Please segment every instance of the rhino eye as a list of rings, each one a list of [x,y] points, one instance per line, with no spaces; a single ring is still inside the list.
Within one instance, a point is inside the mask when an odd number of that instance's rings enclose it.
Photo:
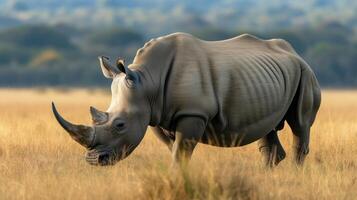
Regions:
[[[123,123],[125,122],[120,122],[116,124],[116,128],[123,128],[125,124]]]
[[[129,75],[127,75],[125,79],[125,80],[127,87],[131,88],[135,88],[135,79]]]
[[[122,131],[125,127],[125,123],[121,121],[117,122],[116,121],[115,128],[117,131]]]

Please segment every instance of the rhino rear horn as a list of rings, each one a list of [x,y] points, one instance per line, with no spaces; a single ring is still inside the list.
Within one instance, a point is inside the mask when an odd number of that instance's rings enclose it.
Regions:
[[[90,108],[90,112],[92,117],[92,120],[94,124],[102,124],[108,121],[108,114],[107,112],[103,112],[98,110],[95,108],[91,106]]]
[[[92,144],[95,136],[94,130],[92,127],[81,125],[76,125],[69,122],[64,119],[58,112],[53,102],[52,103],[52,110],[54,114],[55,117],[59,123],[70,135],[74,140],[83,146],[89,149]]]

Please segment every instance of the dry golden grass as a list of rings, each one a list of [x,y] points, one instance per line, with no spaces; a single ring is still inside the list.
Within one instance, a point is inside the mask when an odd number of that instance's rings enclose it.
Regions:
[[[94,105],[104,111],[110,100],[110,94],[99,90],[80,90],[62,91],[46,90],[0,89],[0,199],[357,199],[357,91],[324,91],[322,105],[311,135],[310,153],[303,168],[297,169],[292,159],[292,134],[287,125],[279,135],[287,153],[287,159],[273,170],[267,170],[261,164],[261,157],[255,143],[239,148],[219,148],[199,144],[195,151],[189,169],[182,174],[169,170],[171,159],[169,150],[149,132],[134,153],[126,159],[112,167],[97,167],[88,165],[84,159],[84,149],[73,141],[59,126],[53,118],[50,107],[51,100],[55,100],[59,110],[67,119],[79,123],[89,123],[88,105]]]

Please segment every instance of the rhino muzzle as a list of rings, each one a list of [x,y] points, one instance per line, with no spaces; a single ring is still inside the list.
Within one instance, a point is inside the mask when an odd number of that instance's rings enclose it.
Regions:
[[[86,161],[90,164],[93,165],[98,165],[102,166],[109,165],[113,165],[117,162],[116,161],[115,153],[111,151],[99,151],[94,149],[89,151],[88,151],[85,156]]]
[[[95,132],[94,128],[88,126],[80,125],[76,125],[69,122],[64,119],[58,112],[53,102],[52,103],[52,110],[53,112],[55,117],[59,123],[70,135],[74,140],[83,146],[87,148],[89,148],[92,146],[93,142],[95,139]]]

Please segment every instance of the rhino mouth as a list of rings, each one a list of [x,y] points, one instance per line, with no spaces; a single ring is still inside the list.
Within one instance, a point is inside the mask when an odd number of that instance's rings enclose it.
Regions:
[[[116,154],[111,151],[102,151],[100,152],[96,150],[92,150],[87,152],[85,157],[87,162],[92,165],[106,166],[107,165],[114,165],[117,161]]]
[[[92,165],[102,166],[113,165],[117,163],[119,161],[125,158],[133,151],[134,147],[134,145],[130,145],[128,148],[124,148],[120,153],[118,153],[113,150],[104,150],[98,151],[100,150],[93,149],[87,152],[85,156],[87,162]]]

